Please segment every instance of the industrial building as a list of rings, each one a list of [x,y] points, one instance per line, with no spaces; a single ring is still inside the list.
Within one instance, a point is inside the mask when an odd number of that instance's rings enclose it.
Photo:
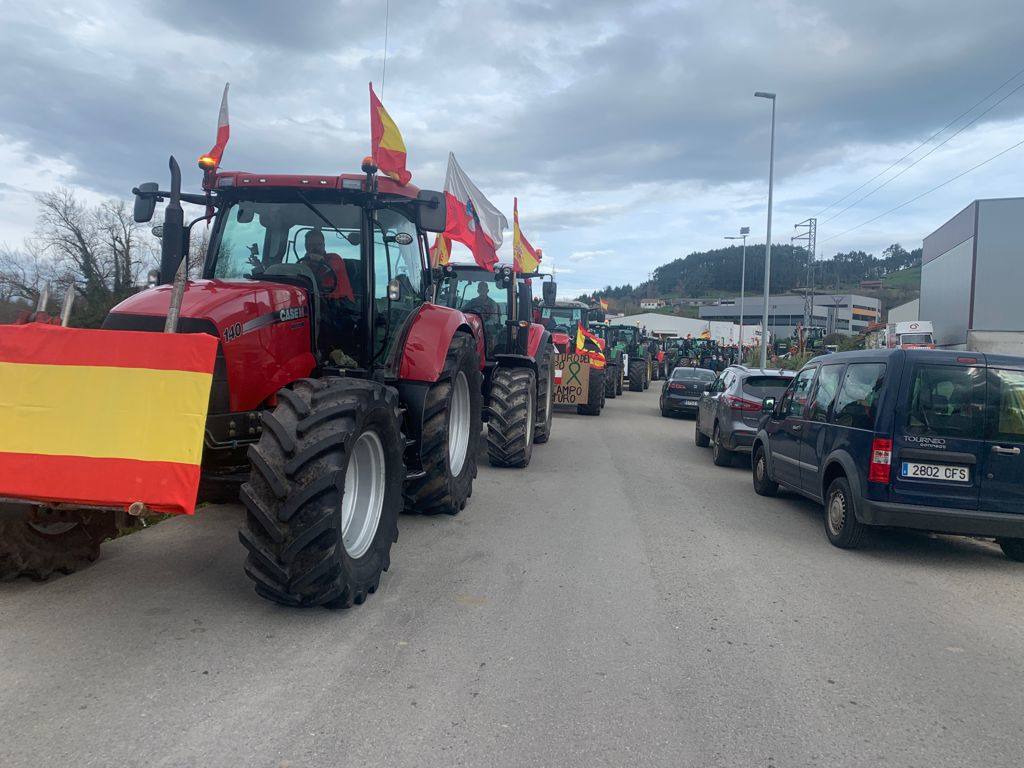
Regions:
[[[970,332],[999,332],[1024,331],[1024,303],[1021,299],[1021,276],[1023,272],[1020,224],[1024,219],[1024,198],[976,200],[924,239],[923,246],[919,319],[933,322],[936,345],[957,350],[967,348]]]
[[[881,318],[879,299],[853,294],[830,294],[824,293],[813,296],[813,318],[805,323],[805,297],[801,295],[784,295],[770,296],[768,306],[769,310],[767,328],[774,338],[786,338],[794,335],[798,326],[805,325],[824,328],[826,333],[837,333],[845,335],[855,335],[865,331],[870,324],[878,322]],[[699,308],[700,319],[739,323],[739,298],[730,298]],[[744,322],[760,320],[764,306],[763,297],[747,296],[744,303]]]

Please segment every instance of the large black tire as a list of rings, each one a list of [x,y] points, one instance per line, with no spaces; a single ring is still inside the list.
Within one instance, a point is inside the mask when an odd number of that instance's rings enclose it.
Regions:
[[[713,428],[713,434],[711,442],[713,463],[717,466],[724,467],[732,465],[735,453],[723,447],[721,443],[721,433],[719,425],[716,423]]]
[[[264,430],[258,443],[250,447],[251,479],[242,486],[240,497],[247,511],[246,524],[238,536],[248,551],[245,569],[260,596],[283,605],[346,608],[362,602],[377,589],[382,572],[390,566],[390,549],[398,534],[397,521],[402,505],[402,489],[406,473],[403,457],[405,442],[401,430],[402,411],[396,390],[376,382],[343,378],[301,380],[279,393],[279,404],[263,417]],[[345,531],[344,511],[347,492],[349,504],[359,499],[367,464],[353,465],[355,451],[362,457],[375,438],[379,449],[381,503],[374,531],[371,518],[365,529]],[[351,544],[366,549],[348,554]],[[360,531],[368,531],[360,546]]]
[[[628,366],[629,390],[633,392],[638,392],[643,391],[646,372],[646,364],[644,360],[633,360],[631,359]]]
[[[757,444],[754,448],[751,462],[753,486],[756,494],[770,498],[777,495],[779,488],[778,483],[772,480],[769,473],[767,454],[763,446]]]
[[[616,394],[620,396],[623,394],[623,371],[621,367],[621,360],[616,370],[616,381],[615,379]]]
[[[113,532],[113,527],[84,521],[76,523],[56,523],[52,525],[33,524],[24,519],[15,519],[0,520],[0,581],[12,580],[22,575],[36,581],[46,580],[54,573],[70,574],[99,559],[101,542]]]
[[[477,458],[482,427],[481,414],[481,379],[479,358],[474,338],[468,334],[458,332],[452,339],[441,375],[426,396],[420,445],[420,454],[423,473],[409,481],[406,490],[406,510],[426,514],[456,514],[463,509],[472,491],[472,485],[477,473]],[[465,455],[457,472],[452,471],[450,436],[454,433],[451,421],[457,383],[461,375],[468,387],[469,404],[468,423],[461,426],[468,429],[468,442]]]
[[[1009,559],[1019,562],[1024,562],[1024,539],[1020,538],[998,538],[997,542],[1001,548],[1005,556]]]
[[[539,365],[539,374],[537,392],[537,407],[536,424],[534,432],[534,444],[546,443],[549,439],[553,421],[554,369],[554,357],[550,350],[545,353]]]
[[[868,527],[857,520],[854,511],[854,499],[846,477],[837,477],[830,485],[826,494],[825,505],[825,529],[827,537],[834,546],[845,549],[854,549],[860,547]]]
[[[536,376],[533,370],[526,368],[498,367],[492,375],[491,381],[487,438],[488,458],[491,465],[497,467],[527,467],[531,461],[537,407],[536,402],[537,389]]]
[[[605,385],[605,398],[613,399],[617,397],[616,382],[616,375],[618,372],[618,367],[614,364],[609,364],[606,366]]]
[[[590,367],[589,372],[588,395],[588,400],[586,404],[577,405],[577,413],[583,415],[591,415],[596,416],[600,414],[604,404],[605,395],[604,390],[605,370]]]

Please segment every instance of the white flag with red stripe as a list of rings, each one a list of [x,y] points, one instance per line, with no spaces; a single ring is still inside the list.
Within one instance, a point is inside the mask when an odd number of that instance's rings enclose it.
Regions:
[[[230,135],[230,131],[228,111],[228,98],[229,82],[224,87],[218,120],[215,145],[209,152],[199,158],[200,167],[215,169],[219,167],[221,159]]]

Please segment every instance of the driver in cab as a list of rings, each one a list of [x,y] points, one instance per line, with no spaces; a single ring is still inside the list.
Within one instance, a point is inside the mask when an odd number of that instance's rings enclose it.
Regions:
[[[502,313],[498,305],[489,295],[488,283],[485,280],[478,283],[477,290],[478,296],[466,303],[461,309],[465,312],[472,312],[479,315],[486,322],[493,322],[497,320]]]
[[[318,229],[311,229],[305,233],[305,254],[304,259],[310,261],[310,266],[320,283],[321,292],[325,298],[335,300],[344,300],[355,303],[355,297],[343,259],[335,253],[327,253],[325,247],[325,239],[322,231]]]

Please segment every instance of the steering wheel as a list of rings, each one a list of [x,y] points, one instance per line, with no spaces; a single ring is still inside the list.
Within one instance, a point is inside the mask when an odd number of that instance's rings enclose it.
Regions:
[[[319,285],[321,294],[325,295],[329,295],[335,291],[338,286],[338,279],[333,269],[323,260],[314,260],[305,255],[298,262],[305,262],[313,273]]]

